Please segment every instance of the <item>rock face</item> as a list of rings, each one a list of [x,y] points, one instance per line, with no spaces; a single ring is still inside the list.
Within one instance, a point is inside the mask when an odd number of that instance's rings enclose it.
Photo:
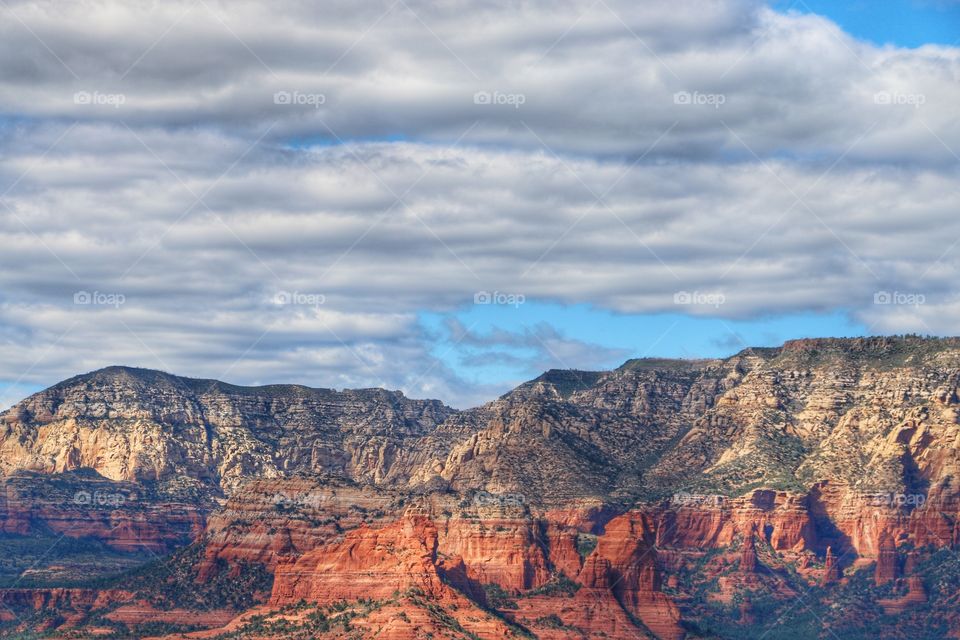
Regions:
[[[895,543],[893,537],[889,531],[885,530],[879,536],[877,561],[875,571],[875,583],[879,586],[886,584],[895,580],[899,576],[898,563],[898,555]]]
[[[50,473],[89,468],[112,480],[167,482],[185,477],[208,489],[225,490],[248,477],[281,477],[301,471],[327,470],[376,482],[389,476],[394,457],[405,440],[428,432],[454,412],[439,402],[409,400],[400,393],[374,389],[341,392],[290,385],[239,387],[211,380],[195,380],[147,370],[112,367],[64,381],[21,402],[0,415],[0,473],[26,470]]]
[[[200,577],[207,576],[221,560],[230,564],[241,562],[262,564],[272,571],[278,564],[287,562],[320,545],[338,538],[346,530],[354,529],[365,523],[372,524],[393,521],[402,510],[403,498],[397,494],[367,486],[359,486],[335,479],[251,480],[232,493],[222,508],[210,516],[204,533],[205,551]]]
[[[110,482],[95,474],[70,472],[48,476],[40,474],[19,472],[0,480],[0,533],[24,536],[42,533],[100,540],[116,550],[131,552],[164,553],[189,542],[203,533],[206,514],[213,508],[184,496],[150,494],[137,484]]]
[[[420,627],[440,637],[456,637],[458,627],[482,637],[509,637],[523,628],[544,638],[635,637],[683,638],[687,630],[707,638],[729,620],[695,626],[718,603],[731,608],[740,624],[751,624],[763,610],[749,594],[759,591],[789,600],[819,581],[827,590],[846,588],[857,571],[872,566],[881,609],[902,617],[943,600],[921,576],[937,549],[952,553],[960,543],[960,339],[898,338],[798,340],[779,348],[750,349],[726,359],[697,361],[633,360],[610,372],[551,371],[484,406],[465,411],[383,390],[336,391],[288,385],[250,388],[117,366],[73,378],[28,398],[0,415],[0,533],[25,537],[38,530],[104,541],[115,549],[167,551],[192,539],[203,545],[197,568],[199,581],[243,564],[260,565],[276,575],[269,606],[278,611],[304,600],[322,607],[372,598],[379,608],[351,611],[350,629],[362,637],[416,638]],[[914,548],[902,566],[898,554]]]
[[[598,545],[594,553],[607,562],[609,566],[606,581],[619,601],[628,612],[640,620],[659,637],[669,639],[682,638],[684,634],[679,624],[680,616],[678,608],[661,590],[660,572],[657,566],[656,549],[651,545],[652,532],[648,528],[644,517],[628,513],[607,523],[604,535],[599,538]]]
[[[456,584],[460,592],[482,594],[481,585],[494,584],[512,594],[546,584],[546,576],[538,583],[529,567],[543,561],[542,570],[548,572],[544,542],[525,538],[519,518],[513,521],[516,528],[503,539],[505,551],[488,543],[475,526],[444,537],[440,531],[460,527],[464,519],[455,517],[439,524],[413,510],[394,523],[376,529],[363,524],[339,540],[310,550],[293,562],[277,566],[271,606],[280,607],[304,600],[323,604],[367,598],[381,601],[412,590],[442,604],[454,597],[449,584]],[[584,590],[580,601],[589,608],[598,602],[607,617],[615,612],[616,623],[611,627],[607,619],[598,628],[606,633],[639,633],[629,616],[633,616],[660,638],[682,638],[679,610],[661,590],[655,551],[641,534],[642,516],[625,515],[608,523],[595,551],[586,559],[578,577]],[[485,548],[503,560],[488,569],[484,554],[476,548]],[[571,622],[590,623],[576,614],[583,611],[574,606]],[[479,521],[480,525],[497,528],[503,520]],[[472,550],[470,559],[455,554],[466,549]]]
[[[360,600],[389,601],[401,598],[403,617],[392,617],[389,624],[376,624],[376,637],[399,638],[417,638],[436,624],[428,617],[415,624],[411,619],[419,618],[417,607],[410,605],[421,598],[435,607],[453,611],[457,625],[481,638],[509,638],[518,635],[516,630],[480,610],[477,605],[440,577],[444,566],[453,567],[453,582],[462,577],[462,561],[442,562],[439,557],[439,535],[435,524],[425,515],[407,514],[399,520],[381,528],[371,528],[365,524],[346,534],[342,540],[312,549],[292,563],[278,566],[270,605],[280,607],[304,601],[323,605]]]
[[[277,567],[271,604],[282,605],[304,600],[322,603],[331,603],[340,600],[356,600],[360,598],[385,599],[396,593],[415,589],[432,599],[441,599],[447,590],[440,578],[437,567],[438,535],[435,525],[427,518],[420,516],[409,516],[377,530],[363,525],[358,529],[349,533],[342,541],[313,549],[291,564]]]
[[[743,542],[739,562],[739,570],[744,573],[753,574],[757,569],[757,555],[755,545],[756,527],[752,525],[750,531],[746,538]]]
[[[851,520],[845,528],[862,530],[848,543],[875,554],[876,532],[858,509],[864,500],[895,502],[907,513],[921,500],[956,509],[959,488],[949,481],[960,472],[957,452],[960,340],[904,338],[794,340],[777,349],[750,349],[722,361],[634,360],[611,372],[549,372],[482,407],[458,413],[436,401],[411,400],[396,392],[373,389],[341,392],[289,385],[239,387],[215,381],[187,379],[152,371],[114,367],[72,378],[22,401],[0,416],[0,473],[28,470],[51,473],[91,467],[110,480],[193,484],[218,496],[248,479],[330,474],[360,482],[407,489],[444,489],[522,494],[527,500],[558,506],[579,498],[627,502],[668,498],[674,494],[737,496],[747,487],[764,486],[812,494],[830,520]],[[918,535],[957,541],[960,531],[949,518],[907,524]]]

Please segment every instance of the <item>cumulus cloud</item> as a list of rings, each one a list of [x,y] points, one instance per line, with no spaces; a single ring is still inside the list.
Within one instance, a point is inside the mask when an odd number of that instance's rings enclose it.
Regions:
[[[325,4],[323,13],[306,3],[216,2],[212,0],[137,4],[101,0],[89,3],[23,2],[12,4],[2,23],[0,99],[11,111],[46,117],[191,127],[202,124],[260,134],[271,124],[270,138],[352,139],[397,135],[443,142],[463,136],[469,141],[538,148],[543,142],[559,152],[617,156],[724,157],[729,155],[842,153],[853,139],[864,138],[847,156],[854,159],[946,163],[957,160],[946,147],[960,148],[960,127],[952,113],[960,97],[958,50],[935,45],[911,50],[875,46],[855,40],[822,17],[774,12],[758,2],[685,0],[667,5],[608,0],[597,2],[422,2],[387,0]]]
[[[534,300],[591,305],[624,313],[681,313],[739,318],[842,309],[877,331],[951,332],[955,326],[958,207],[960,52],[952,47],[893,48],[861,43],[817,16],[776,13],[757,1],[556,3],[375,1],[325,4],[322,14],[310,3],[213,2],[127,3],[100,0],[91,3],[11,2],[0,16],[0,194],[1,379],[36,385],[118,361],[243,382],[297,381],[322,386],[387,386],[465,406],[505,389],[470,384],[437,358],[416,315],[424,310],[450,314],[471,304],[477,291],[510,291]],[[460,328],[477,364],[518,357],[532,367],[590,367],[622,355],[542,327],[482,335]]]

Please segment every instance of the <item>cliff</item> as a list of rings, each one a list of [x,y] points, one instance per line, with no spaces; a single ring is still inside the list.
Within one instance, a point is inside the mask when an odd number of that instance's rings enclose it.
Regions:
[[[159,574],[179,584],[261,584],[240,578],[253,566],[273,579],[265,598],[203,596],[217,605],[216,620],[235,615],[224,629],[248,637],[285,637],[278,628],[319,637],[416,637],[422,628],[439,637],[505,637],[530,633],[544,638],[729,637],[782,616],[814,636],[829,623],[884,638],[880,614],[896,616],[906,635],[940,637],[960,630],[952,611],[960,585],[960,489],[959,340],[904,337],[794,341],[773,349],[749,349],[727,359],[697,361],[635,360],[609,372],[552,371],[483,406],[465,412],[384,390],[337,391],[289,385],[245,387],[117,366],[66,380],[0,413],[0,530],[13,546],[37,536],[89,540],[121,554],[165,554],[193,541],[195,554],[157,561]],[[80,605],[63,627],[84,626],[84,616],[133,626],[139,614],[90,591],[54,592],[55,585],[11,594],[17,607],[70,597]],[[103,593],[136,583],[139,601],[173,608],[190,604],[153,598],[168,582],[121,578]],[[798,618],[788,605],[816,585],[815,618]],[[923,608],[941,613],[942,627],[920,614]],[[44,572],[58,559],[36,554]],[[829,607],[834,597],[857,605]]]

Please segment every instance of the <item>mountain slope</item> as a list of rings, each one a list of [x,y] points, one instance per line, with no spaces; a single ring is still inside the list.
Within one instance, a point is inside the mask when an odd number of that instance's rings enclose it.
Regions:
[[[328,474],[393,487],[526,492],[546,502],[588,497],[622,501],[662,498],[680,490],[737,493],[754,486],[803,489],[828,480],[865,491],[898,492],[939,488],[959,470],[956,452],[960,343],[955,339],[903,338],[793,341],[777,349],[751,349],[724,360],[694,361],[638,360],[609,372],[550,372],[481,407],[458,413],[437,401],[408,399],[398,392],[375,389],[340,392],[289,385],[249,388],[143,370],[114,367],[70,379],[28,398],[0,415],[0,473],[27,470],[48,473],[89,467],[113,480],[162,481],[189,479],[216,492],[227,491],[245,478]]]
[[[486,405],[463,412],[382,390],[337,391],[285,385],[251,388],[116,367],[73,378],[32,396],[0,415],[0,465],[5,499],[0,501],[0,547],[84,537],[107,549],[92,560],[119,569],[144,560],[120,554],[142,549],[161,554],[192,540],[190,545],[137,571],[63,589],[41,588],[43,576],[82,576],[91,565],[71,544],[65,570],[19,559],[28,568],[0,598],[15,618],[0,617],[0,632],[53,629],[54,636],[109,627],[119,637],[146,635],[237,638],[488,638],[532,636],[552,640],[595,638],[826,638],[834,627],[856,638],[960,638],[957,596],[960,591],[960,339],[892,338],[798,340],[713,361],[633,360],[609,372],[550,371]]]
[[[455,411],[437,401],[408,400],[401,393],[377,389],[338,391],[290,385],[241,387],[210,380],[195,380],[142,369],[111,367],[67,380],[32,396],[0,415],[0,472],[9,473],[20,469],[50,473],[90,467],[111,480],[162,481],[186,477],[213,491],[227,490],[245,477],[274,477],[322,469],[377,482],[388,472],[393,454],[406,441],[432,430]]]

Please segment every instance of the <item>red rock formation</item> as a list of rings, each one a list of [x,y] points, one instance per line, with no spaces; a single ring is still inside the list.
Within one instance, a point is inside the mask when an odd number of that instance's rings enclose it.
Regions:
[[[7,615],[0,615],[0,621],[9,621],[29,619],[34,612],[53,612],[58,615],[47,618],[43,626],[36,629],[48,631],[58,626],[65,629],[81,625],[87,620],[90,612],[103,609],[116,604],[130,601],[134,595],[130,592],[116,589],[104,590],[69,588],[47,588],[25,589],[14,588],[0,590],[0,611]]]
[[[240,561],[263,564],[271,571],[279,564],[291,562],[306,551],[339,538],[343,533],[366,523],[394,521],[400,509],[395,494],[370,488],[359,488],[299,479],[287,480],[258,480],[248,483],[232,495],[223,508],[210,517],[206,531],[205,556],[200,568],[200,580],[205,579],[215,568],[219,559],[230,564]]]
[[[822,584],[826,585],[837,582],[841,579],[842,575],[841,568],[832,553],[832,547],[827,547]]]
[[[541,532],[539,522],[517,513],[512,517],[500,511],[485,514],[481,509],[479,517],[454,517],[437,522],[439,542],[445,554],[459,556],[463,561],[469,578],[484,584],[495,583],[508,590],[526,590],[541,586],[549,580],[550,572],[546,550],[548,542]]]
[[[423,602],[446,610],[469,632],[486,639],[514,637],[516,633],[501,621],[485,612],[441,579],[438,555],[438,535],[436,527],[430,519],[421,515],[408,515],[382,528],[374,529],[364,525],[346,534],[343,540],[318,547],[304,554],[295,562],[277,567],[270,607],[279,607],[303,600],[322,604],[363,599],[388,602],[387,606],[375,615],[358,623],[375,631],[376,637],[401,640],[422,637],[424,630],[440,635],[441,629]],[[460,559],[443,565],[453,573],[457,565],[463,566]]]
[[[374,529],[364,526],[347,534],[343,540],[316,548],[304,554],[296,562],[278,566],[270,603],[279,606],[303,600],[325,604],[341,600],[355,600],[361,598],[386,599],[398,592],[416,589],[431,597],[438,598],[442,596],[446,588],[441,581],[436,568],[437,534],[435,525],[425,517],[416,516],[402,519],[381,529]]]
[[[809,548],[815,544],[815,526],[804,497],[787,493],[760,489],[740,498],[728,498],[686,494],[678,494],[668,506],[657,511],[656,546],[699,548],[715,548],[731,545],[738,531],[751,531],[764,532],[774,550],[788,550],[796,547]]]
[[[17,610],[23,609],[42,610],[88,610],[94,607],[102,607],[114,602],[123,601],[133,596],[128,592],[117,590],[107,590],[64,588],[48,588],[26,589],[13,588],[0,590],[0,602],[6,607]]]
[[[582,534],[588,534],[610,517],[601,503],[594,501],[594,503],[577,503],[572,508],[548,510],[543,515],[545,534],[549,551],[549,561],[554,569],[572,578],[580,572],[584,560],[577,548],[578,537]]]
[[[922,580],[918,575],[907,579],[908,590],[906,594],[900,598],[886,599],[878,600],[878,604],[883,608],[885,613],[889,615],[897,615],[927,602],[927,595]]]
[[[875,584],[878,586],[886,584],[894,580],[898,577],[898,555],[892,534],[887,530],[883,530],[879,537],[877,545],[878,551],[875,573]]]
[[[754,525],[743,541],[741,551],[739,562],[739,570],[744,573],[748,573],[752,574],[756,571],[757,563],[757,556],[754,539],[756,534],[756,529]]]
[[[147,623],[156,623],[218,627],[227,623],[236,617],[236,612],[229,610],[203,610],[199,611],[182,609],[159,610],[143,602],[125,604],[114,609],[104,616],[108,619],[128,625],[139,625]]]
[[[606,524],[604,533],[599,539],[595,554],[609,562],[609,574],[612,591],[624,608],[639,619],[659,637],[665,639],[682,638],[684,633],[679,624],[680,614],[675,604],[661,591],[660,576],[656,563],[657,552],[647,539],[653,535],[646,527],[649,521],[635,513],[628,513],[613,519]]]
[[[121,551],[163,553],[197,538],[204,530],[206,509],[188,504],[128,499],[115,505],[95,503],[97,492],[81,492],[76,496],[70,495],[60,500],[38,500],[30,495],[30,484],[19,482],[15,484],[8,480],[0,492],[0,532],[19,535],[29,535],[39,529],[46,530],[72,538],[94,538]]]
[[[452,518],[437,525],[427,516],[410,514],[379,529],[364,525],[345,534],[344,539],[310,549],[294,562],[278,565],[270,605],[277,607],[304,599],[310,602],[325,603],[362,598],[385,601],[405,593],[417,593],[439,603],[462,597],[441,579],[441,575],[468,594],[482,576],[508,590],[528,589],[535,583],[520,584],[530,569],[530,557],[543,559],[537,541],[519,521],[500,520],[471,522],[464,518]],[[610,637],[623,637],[629,627],[637,631],[626,612],[638,618],[661,639],[679,639],[683,635],[676,606],[660,589],[660,577],[656,565],[656,551],[646,542],[642,516],[626,514],[609,522],[596,550],[587,559],[576,577],[583,585],[574,598],[542,599],[527,608],[532,613],[557,612],[573,626],[584,624],[591,630],[602,619],[601,628]],[[475,570],[488,552],[492,560],[489,573]],[[469,561],[454,553],[455,549],[471,553]],[[500,550],[490,542],[499,540],[506,542]]]
[[[601,556],[595,550],[585,561],[581,571],[577,578],[585,590],[601,590],[605,591],[611,589],[611,561]]]
[[[613,592],[614,571],[610,561],[595,551],[585,561],[577,579],[582,585],[573,598],[549,598],[545,597],[525,598],[520,601],[520,615],[529,627],[537,619],[550,614],[557,615],[570,629],[581,629],[599,637],[605,637],[614,640],[626,640],[638,637],[638,630]],[[567,638],[571,634],[558,632],[554,636],[537,628],[536,633],[542,637]]]

